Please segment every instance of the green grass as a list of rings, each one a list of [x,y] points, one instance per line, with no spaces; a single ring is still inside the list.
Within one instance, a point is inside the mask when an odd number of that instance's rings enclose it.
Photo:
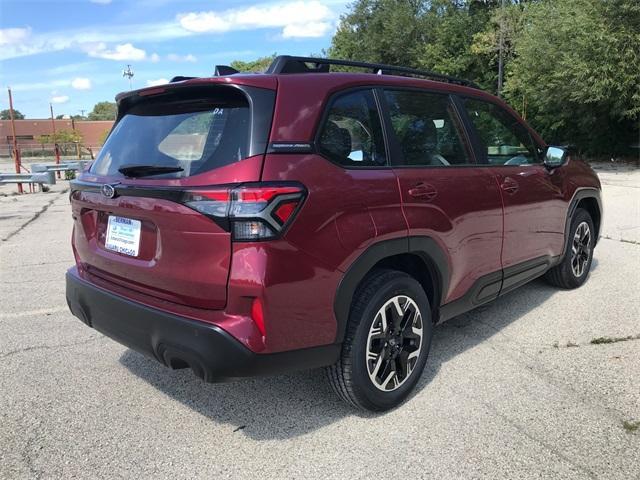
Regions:
[[[636,432],[640,427],[640,421],[626,421],[626,420],[622,422],[624,428],[627,432],[632,433]]]

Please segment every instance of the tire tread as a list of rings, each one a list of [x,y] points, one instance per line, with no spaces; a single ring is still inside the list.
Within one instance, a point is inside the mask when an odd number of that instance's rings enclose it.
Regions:
[[[333,365],[329,366],[325,369],[330,384],[338,396],[349,405],[362,410],[371,410],[371,406],[367,406],[357,396],[353,385],[352,372],[352,361],[351,351],[356,331],[362,318],[361,314],[368,303],[381,286],[395,278],[409,276],[401,271],[386,269],[378,269],[373,272],[363,281],[361,286],[356,290],[350,311],[348,324],[343,343],[342,351],[339,360]]]

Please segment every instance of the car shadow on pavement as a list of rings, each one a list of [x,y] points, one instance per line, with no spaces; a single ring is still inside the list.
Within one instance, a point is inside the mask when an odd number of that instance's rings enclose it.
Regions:
[[[321,428],[348,416],[370,417],[376,415],[356,411],[341,402],[332,391],[321,370],[316,370],[272,377],[251,378],[229,383],[206,384],[188,370],[172,371],[155,361],[128,349],[120,358],[121,364],[134,374],[170,397],[216,422],[229,425],[231,429],[256,440],[284,439],[299,436]],[[558,290],[538,279],[488,304],[436,327],[430,355],[426,368],[413,396],[420,395],[446,362],[491,337],[532,310],[540,306]]]

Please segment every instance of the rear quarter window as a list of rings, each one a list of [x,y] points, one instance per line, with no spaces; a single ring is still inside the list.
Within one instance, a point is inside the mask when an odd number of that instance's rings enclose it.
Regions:
[[[376,104],[371,90],[360,90],[342,94],[332,101],[328,110],[326,118],[319,133],[318,146],[321,153],[334,162],[347,167],[368,167],[386,165],[386,158],[381,123]]]

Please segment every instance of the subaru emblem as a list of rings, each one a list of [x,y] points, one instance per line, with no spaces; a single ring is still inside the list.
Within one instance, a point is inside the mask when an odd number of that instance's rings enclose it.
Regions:
[[[108,184],[104,184],[101,189],[102,194],[105,196],[109,198],[113,198],[116,196],[116,192],[114,187],[113,186]]]

